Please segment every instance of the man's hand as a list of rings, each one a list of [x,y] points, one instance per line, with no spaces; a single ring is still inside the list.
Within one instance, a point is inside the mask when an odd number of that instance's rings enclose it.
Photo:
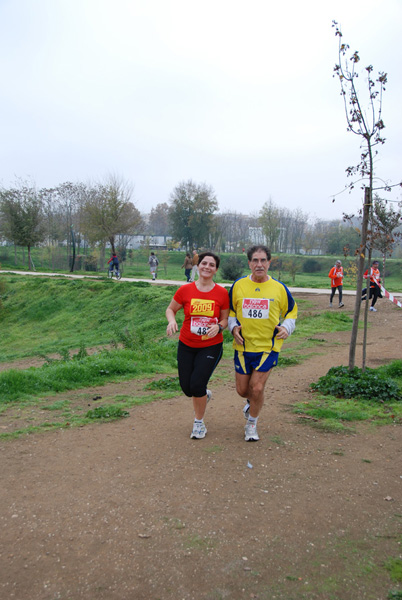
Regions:
[[[241,335],[241,326],[235,326],[232,331],[233,336],[235,340],[238,345],[242,345],[244,344],[244,340]]]
[[[276,335],[276,339],[283,339],[283,340],[287,339],[288,335],[288,333],[285,327],[281,326],[277,326],[278,333]]]

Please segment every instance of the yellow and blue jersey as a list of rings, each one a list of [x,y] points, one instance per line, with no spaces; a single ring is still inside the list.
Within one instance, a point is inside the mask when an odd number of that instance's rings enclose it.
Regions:
[[[275,328],[286,319],[297,319],[297,305],[285,284],[271,277],[265,282],[260,283],[252,281],[250,276],[240,278],[234,282],[229,292],[230,304],[229,318],[234,316],[241,327],[241,334],[244,340],[244,345],[238,345],[234,339],[233,346],[236,350],[248,352],[268,352],[272,351],[279,352],[284,340],[277,340],[275,336]]]

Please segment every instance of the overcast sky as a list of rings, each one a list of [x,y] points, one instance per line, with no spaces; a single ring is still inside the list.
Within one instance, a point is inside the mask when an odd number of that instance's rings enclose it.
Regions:
[[[220,211],[232,210],[246,214],[256,214],[267,199],[292,210],[300,208],[312,218],[335,219],[360,207],[362,194],[358,184],[352,194],[346,192],[331,200],[349,182],[344,169],[360,160],[359,138],[348,132],[338,82],[332,75],[337,58],[338,41],[331,26],[333,18],[341,24],[345,42],[360,53],[362,67],[372,64],[375,72],[387,71],[389,81],[383,104],[386,144],[381,147],[375,173],[390,184],[402,180],[402,0],[290,0],[283,2],[268,0],[81,0],[0,0],[0,61],[2,90],[0,96],[0,184],[10,187],[18,176],[35,182],[38,187],[50,187],[66,181],[96,181],[112,173],[134,184],[134,202],[142,213],[169,199],[171,191],[181,181],[205,182],[215,189]],[[400,201],[401,189],[381,196]]]

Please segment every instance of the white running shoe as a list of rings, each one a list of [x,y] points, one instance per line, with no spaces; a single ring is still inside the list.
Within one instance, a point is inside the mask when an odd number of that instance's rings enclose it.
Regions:
[[[373,308],[375,307],[370,307],[370,309],[369,310],[373,312],[377,312],[377,309]]]
[[[203,439],[207,433],[207,429],[204,423],[202,421],[201,423],[197,422],[198,423],[194,423],[192,432],[190,436],[190,439]]]
[[[257,432],[256,423],[252,423],[248,422],[247,423],[245,427],[245,441],[249,442],[254,441],[258,441],[259,437]]]
[[[247,399],[246,402],[246,403],[242,410],[243,410],[244,417],[247,421],[248,420],[249,414],[250,405]]]
[[[342,302],[340,303],[339,304],[339,308],[340,308],[344,307],[344,303]]]
[[[208,389],[206,390],[207,400],[207,404],[212,398],[212,391]]]

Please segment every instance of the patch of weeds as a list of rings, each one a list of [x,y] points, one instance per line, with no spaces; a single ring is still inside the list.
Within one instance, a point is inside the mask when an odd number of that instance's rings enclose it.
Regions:
[[[86,414],[86,418],[93,419],[116,419],[128,417],[129,413],[125,411],[120,407],[111,405],[105,405],[103,406],[99,406],[94,409],[89,410]]]
[[[179,377],[166,377],[166,378],[153,381],[147,384],[144,389],[149,390],[164,390],[179,391],[181,390],[179,381]]]
[[[60,355],[61,360],[65,361],[69,361],[70,359],[70,354],[68,348],[63,347],[58,351],[59,357]]]
[[[310,422],[311,427],[315,429],[324,433],[337,433],[348,434],[352,435],[356,433],[356,429],[352,427],[346,426],[340,422],[329,419],[322,422],[319,421],[317,422],[314,421]]]
[[[319,378],[318,382],[310,384],[312,389],[320,392],[325,395],[335,396],[339,398],[355,398],[381,402],[398,401],[402,400],[402,396],[397,383],[378,369],[374,369],[366,368],[364,372],[360,368],[355,367],[350,371],[348,367],[342,366],[338,366],[330,369],[326,375]]]
[[[301,358],[297,356],[283,356],[281,355],[280,359],[278,362],[278,366],[281,367],[285,367],[299,364],[301,362]]]
[[[389,591],[387,598],[387,600],[402,600],[402,590],[393,590]]]
[[[222,452],[224,449],[224,447],[219,445],[214,445],[206,448],[204,448],[204,452],[211,454]]]
[[[321,428],[324,423],[332,429],[334,428],[333,424],[337,423],[341,424],[347,422],[370,421],[377,424],[390,424],[402,421],[402,404],[399,402],[387,403],[367,402],[367,400],[337,398],[332,396],[316,396],[311,400],[303,402],[299,402],[294,405],[293,411],[312,426]]]
[[[45,406],[42,407],[43,410],[53,411],[60,410],[68,406],[69,406],[70,402],[67,400],[59,400],[61,401],[57,401],[52,404]]]
[[[401,378],[402,376],[402,360],[396,360],[391,363],[387,365],[381,367],[380,366],[378,370],[385,375],[392,378]]]
[[[398,558],[391,558],[386,561],[386,562],[384,566],[389,573],[392,580],[398,582],[402,582],[402,559]]]
[[[333,455],[340,456],[344,456],[344,451],[340,450],[336,450],[331,453]]]
[[[89,356],[86,348],[83,342],[82,342],[77,353],[73,358],[77,360],[81,360]]]
[[[279,435],[274,435],[269,438],[272,443],[278,445],[276,446],[281,446],[285,445],[285,443]]]
[[[362,462],[366,463],[371,464],[372,461],[368,459],[362,459]]]
[[[186,545],[188,549],[200,550],[206,552],[213,549],[216,545],[215,541],[210,538],[204,538],[198,535],[195,535],[188,538]]]

